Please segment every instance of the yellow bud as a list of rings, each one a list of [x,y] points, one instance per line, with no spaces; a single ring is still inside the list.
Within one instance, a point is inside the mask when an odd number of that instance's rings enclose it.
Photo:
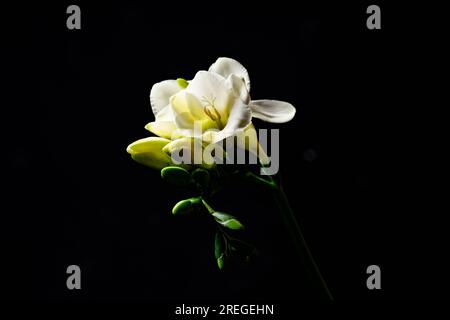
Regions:
[[[171,165],[172,161],[169,155],[162,151],[163,147],[167,145],[171,141],[165,138],[155,137],[151,137],[147,138],[138,140],[131,144],[127,147],[127,151],[131,156],[134,160],[142,164],[155,169],[161,169],[167,166]]]

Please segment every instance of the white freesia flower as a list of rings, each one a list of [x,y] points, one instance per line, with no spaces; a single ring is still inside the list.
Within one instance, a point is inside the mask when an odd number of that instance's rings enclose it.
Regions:
[[[247,71],[237,60],[221,57],[206,71],[199,71],[191,81],[180,79],[163,81],[154,85],[151,90],[150,99],[152,110],[155,116],[155,121],[148,123],[145,128],[160,137],[172,140],[163,148],[170,151],[174,145],[180,145],[179,140],[194,137],[208,143],[215,143],[232,136],[244,135],[250,138],[250,144],[241,146],[256,154],[258,149],[256,133],[251,121],[253,117],[269,122],[280,123],[290,121],[295,115],[295,109],[290,103],[274,100],[250,100],[250,79]],[[261,162],[267,162],[267,157],[261,149],[259,154]]]
[[[249,95],[250,89],[250,80],[247,70],[236,60],[229,58],[220,58],[206,71],[199,71],[192,81],[183,83],[179,80],[168,80],[155,84],[151,90],[150,97],[153,112],[155,116],[155,121],[148,124],[145,128],[159,136],[173,139],[182,136],[195,136],[194,125],[197,121],[201,126],[203,137],[211,142],[217,142],[227,137],[244,131],[251,123],[252,117],[261,119],[268,122],[281,123],[289,121],[295,116],[295,109],[290,103],[274,100],[251,100]]]

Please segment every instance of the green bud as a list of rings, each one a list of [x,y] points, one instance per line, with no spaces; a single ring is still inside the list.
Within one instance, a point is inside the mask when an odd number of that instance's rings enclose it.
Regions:
[[[230,219],[222,223],[221,224],[226,227],[233,230],[240,230],[244,229],[244,226],[236,219]]]
[[[191,198],[189,199],[181,200],[173,207],[172,212],[174,215],[181,214],[185,214],[193,211],[197,207],[200,202],[201,201],[197,198]]]
[[[177,78],[177,80],[176,80],[179,86],[184,89],[187,87],[189,83],[184,79],[182,78]]]
[[[224,241],[223,237],[220,233],[216,233],[215,236],[215,255],[216,259],[220,257],[223,253],[224,249]]]
[[[222,269],[224,264],[224,260],[225,256],[224,257],[225,242],[224,244],[225,241],[223,237],[220,233],[216,233],[215,238],[215,256],[219,269]]]
[[[161,170],[161,174],[162,178],[175,185],[181,186],[185,186],[189,183],[191,178],[189,172],[186,170],[180,167],[174,166],[170,166],[166,167]]]
[[[219,269],[223,269],[224,263],[224,255],[222,254],[218,259],[217,257],[217,262]]]
[[[192,177],[194,181],[204,189],[205,189],[208,187],[210,179],[210,175],[208,171],[204,169],[200,168],[196,168],[191,174]]]
[[[225,227],[226,227],[233,230],[239,230],[244,229],[244,227],[234,216],[224,213],[218,212],[214,212],[212,215],[214,216],[217,222]]]

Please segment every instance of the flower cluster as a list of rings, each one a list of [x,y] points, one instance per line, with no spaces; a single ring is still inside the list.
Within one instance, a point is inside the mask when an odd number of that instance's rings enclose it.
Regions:
[[[151,90],[150,101],[155,120],[147,124],[145,128],[157,136],[141,139],[129,145],[127,149],[133,159],[140,163],[156,169],[160,169],[173,164],[171,155],[181,149],[192,149],[193,141],[199,141],[203,147],[214,144],[232,136],[244,136],[250,139],[250,143],[238,146],[246,149],[253,153],[258,154],[262,163],[267,162],[267,158],[262,149],[258,147],[255,129],[252,123],[252,118],[258,118],[268,122],[279,123],[287,122],[293,118],[296,110],[292,105],[286,102],[274,100],[251,100],[250,95],[250,80],[247,70],[236,60],[229,58],[220,58],[206,71],[199,71],[192,80],[188,81],[180,78],[175,80],[165,80],[154,85]],[[245,141],[244,138],[236,141]]]

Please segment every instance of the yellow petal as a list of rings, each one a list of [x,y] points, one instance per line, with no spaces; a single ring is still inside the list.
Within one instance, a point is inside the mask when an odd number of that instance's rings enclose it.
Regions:
[[[174,122],[168,121],[156,121],[148,123],[145,127],[145,129],[146,129],[158,136],[169,139],[173,138],[172,137],[172,135],[177,128]]]
[[[127,151],[135,161],[142,164],[155,169],[162,169],[162,168],[172,164],[171,157],[161,150],[171,141],[165,138],[155,137],[150,137],[135,141],[127,147]]]
[[[191,115],[194,120],[202,120],[207,118],[207,116],[203,110],[202,102],[194,95],[184,90],[173,96],[172,95],[171,102],[172,108],[175,114],[175,115],[180,114],[187,113]]]

